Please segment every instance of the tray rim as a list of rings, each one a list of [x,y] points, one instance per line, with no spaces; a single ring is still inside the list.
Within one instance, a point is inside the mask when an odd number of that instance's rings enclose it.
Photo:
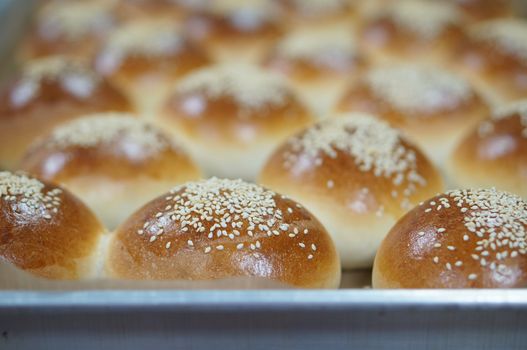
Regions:
[[[491,290],[487,289],[475,290],[407,290],[311,290],[307,291],[259,290],[250,291],[244,290],[148,290],[131,290],[55,291],[0,291],[0,310],[27,309],[31,310],[52,308],[83,309],[106,309],[110,308],[127,309],[144,309],[217,310],[279,310],[300,309],[307,310],[318,309],[335,310],[380,308],[403,309],[413,308],[442,309],[452,308],[456,310],[461,308],[527,310],[527,290]]]

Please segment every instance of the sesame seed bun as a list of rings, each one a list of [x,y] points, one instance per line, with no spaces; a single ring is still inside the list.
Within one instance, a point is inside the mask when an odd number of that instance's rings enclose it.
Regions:
[[[166,19],[174,21],[181,21],[188,12],[192,10],[197,10],[208,4],[209,0],[118,0],[114,0],[115,4],[114,11],[116,15],[121,19],[128,22],[139,20],[150,19],[154,18],[159,19]]]
[[[333,243],[323,227],[313,216],[294,201],[261,187],[238,180],[224,180],[213,178],[205,181],[184,184],[173,189],[168,193],[148,203],[119,227],[110,241],[106,266],[106,273],[112,278],[162,280],[173,279],[196,280],[209,280],[241,276],[262,277],[299,287],[312,288],[335,288],[339,286],[341,273],[338,256]]]
[[[184,23],[185,30],[193,40],[206,50],[215,61],[227,62],[236,61],[244,61],[254,63],[259,62],[272,43],[281,35],[282,31],[279,20],[279,12],[273,1],[261,0],[215,0],[204,10],[193,12]]]
[[[97,248],[105,230],[101,224],[90,210],[80,201],[67,191],[23,174],[16,174],[0,171],[0,259],[11,263],[21,269],[39,276],[54,279],[76,279],[94,277],[98,272],[97,263],[100,259]]]
[[[87,62],[91,59],[102,40],[118,24],[112,13],[112,6],[111,1],[101,0],[91,0],[89,1],[50,1],[42,6],[36,14],[32,28],[19,49],[18,58],[23,61],[51,55],[66,55],[81,59]]]
[[[513,1],[509,0],[450,0],[454,3],[462,10],[467,17],[473,21],[478,21],[495,18],[506,17],[510,17],[516,15],[513,6]]]
[[[450,51],[462,37],[463,16],[456,6],[445,1],[400,0],[402,1],[393,1],[383,6],[377,14],[371,16],[365,20],[359,31],[363,47],[371,56],[375,60],[382,63],[392,61],[408,61],[406,60],[440,63],[446,62],[450,56]]]
[[[497,109],[489,119],[481,122],[463,139],[452,154],[449,164],[449,177],[456,187],[470,188],[489,187],[493,186],[527,198],[527,101],[525,100]]]
[[[146,202],[178,184],[200,178],[200,171],[182,149],[167,135],[150,125],[135,118],[131,115],[122,113],[101,113],[73,121],[59,126],[33,144],[26,153],[21,162],[20,168],[42,179],[60,184],[81,198],[103,221],[107,227],[113,229]]]
[[[527,245],[525,241],[527,230],[527,203],[519,197],[492,189],[480,190],[454,190],[435,197],[418,206],[407,214],[394,226],[381,245],[375,259],[373,274],[373,288],[510,288],[527,286]]]
[[[327,115],[342,94],[345,88],[366,65],[367,61],[358,48],[351,30],[344,26],[333,26],[298,29],[290,33],[275,45],[264,62],[264,66],[287,77],[303,99],[313,110],[318,115]]]
[[[456,61],[459,69],[476,83],[482,87],[497,104],[513,101],[527,97],[527,83],[525,77],[527,73],[527,20],[521,19],[500,19],[479,23],[468,30],[464,39],[456,52]]]
[[[179,78],[197,68],[207,65],[210,61],[205,52],[190,43],[178,27],[176,23],[164,20],[139,20],[123,26],[111,34],[105,41],[95,60],[95,65],[97,72],[106,77],[116,86],[126,93],[130,99],[135,105],[137,110],[146,116],[154,114],[159,109],[160,105]]]
[[[232,63],[217,65],[202,69],[188,75],[180,83],[167,102],[158,121],[166,129],[174,133],[209,176],[217,176],[232,178],[254,179],[267,157],[278,144],[295,132],[310,124],[313,120],[309,111],[304,107],[286,81],[279,76],[250,65]]]
[[[367,115],[353,114],[323,121],[291,138],[274,152],[262,170],[259,180],[262,184],[278,192],[283,193],[298,201],[319,218],[335,241],[341,257],[343,268],[358,268],[371,267],[377,247],[390,228],[409,208],[443,189],[442,180],[437,170],[420,151],[386,123]]]
[[[50,57],[33,61],[24,66],[21,71],[11,82],[6,84],[0,92],[0,168],[11,169],[19,160],[22,154],[27,147],[35,138],[61,123],[78,117],[85,114],[102,111],[129,111],[131,107],[126,98],[84,64],[61,57]]]
[[[285,13],[285,24],[290,29],[307,28],[322,28],[329,25],[341,24],[351,26],[355,20],[356,8],[361,5],[359,1],[353,4],[348,0],[278,0],[277,3],[279,3]]]
[[[375,68],[370,70],[355,84],[351,86],[336,107],[337,112],[357,111],[369,113],[380,117],[401,130],[414,142],[437,164],[442,166],[459,140],[479,121],[485,118],[489,112],[489,108],[485,101],[475,90],[469,82],[460,76],[446,70],[426,65],[395,64]]]

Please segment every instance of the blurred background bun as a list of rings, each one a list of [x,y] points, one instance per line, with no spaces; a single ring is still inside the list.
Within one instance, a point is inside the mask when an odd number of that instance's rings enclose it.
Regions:
[[[20,168],[45,180],[60,184],[80,197],[103,221],[112,230],[143,204],[174,186],[187,181],[200,178],[200,171],[182,148],[165,133],[129,114],[102,113],[88,116],[59,126],[35,142],[29,149],[21,161]]]

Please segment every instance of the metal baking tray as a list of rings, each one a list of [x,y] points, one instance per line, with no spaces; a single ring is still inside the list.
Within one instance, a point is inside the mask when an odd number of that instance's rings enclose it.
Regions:
[[[126,349],[212,349],[319,349],[326,347],[337,349],[527,349],[527,290],[376,290],[356,288],[346,288],[331,291],[278,290],[243,291],[233,290],[117,290],[55,291],[0,291],[0,349],[93,349],[97,348]],[[34,2],[30,0],[0,0],[0,73],[10,73],[8,54],[20,36]],[[349,281],[354,276],[346,275],[344,285],[353,285]]]

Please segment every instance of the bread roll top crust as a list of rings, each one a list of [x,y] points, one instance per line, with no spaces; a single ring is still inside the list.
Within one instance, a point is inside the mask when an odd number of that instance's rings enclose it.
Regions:
[[[205,181],[184,184],[147,204],[137,212],[118,229],[111,245],[108,266],[111,274],[125,278],[148,279],[213,279],[234,276],[247,276],[266,277],[299,286],[323,287],[328,280],[335,280],[336,271],[340,268],[333,244],[323,227],[313,216],[294,201],[258,186],[238,180],[222,180],[213,178]]]
[[[411,211],[398,222],[386,237],[377,254],[374,269],[374,286],[382,288],[492,288],[525,287],[527,280],[527,247],[525,239],[527,227],[527,203],[517,196],[492,189],[480,190],[454,190],[435,197],[423,203]]]
[[[48,278],[69,279],[75,279],[81,277],[83,269],[78,266],[79,260],[86,258],[93,254],[97,246],[98,240],[104,229],[98,220],[86,206],[68,192],[62,189],[21,173],[15,174],[7,172],[0,172],[0,257],[22,269]]]

